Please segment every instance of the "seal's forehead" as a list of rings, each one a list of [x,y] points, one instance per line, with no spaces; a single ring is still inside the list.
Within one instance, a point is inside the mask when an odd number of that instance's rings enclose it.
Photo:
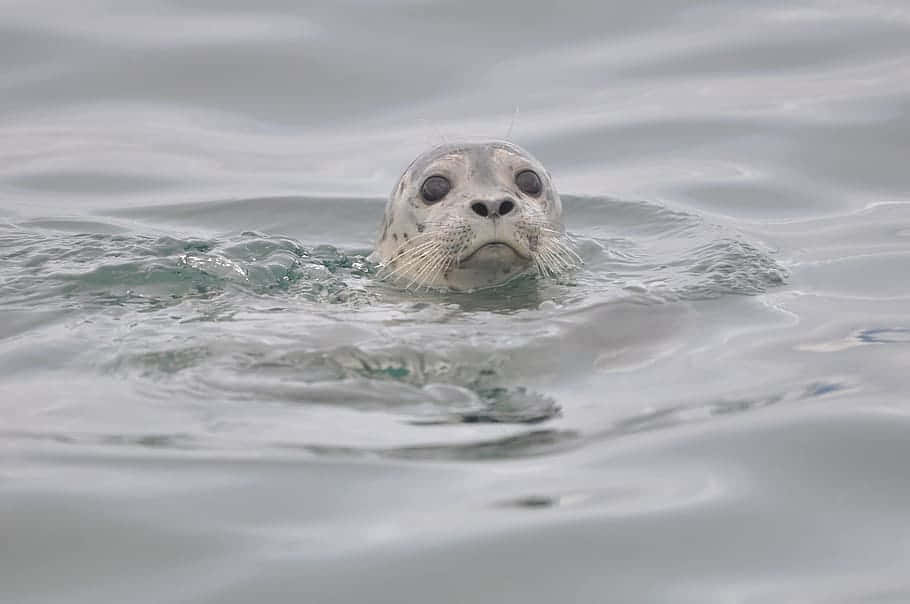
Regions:
[[[449,143],[435,147],[425,152],[416,158],[406,170],[411,173],[421,173],[437,161],[462,161],[476,166],[485,162],[500,160],[510,156],[516,156],[532,163],[539,163],[532,156],[519,146],[507,141],[488,141],[484,142]]]

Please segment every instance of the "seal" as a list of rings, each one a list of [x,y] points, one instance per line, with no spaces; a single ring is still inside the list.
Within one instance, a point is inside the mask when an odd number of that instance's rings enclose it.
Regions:
[[[498,286],[522,274],[536,273],[542,276],[557,276],[580,266],[581,260],[566,236],[562,216],[562,203],[549,174],[540,162],[519,146],[507,141],[492,140],[483,142],[450,143],[436,147],[418,156],[400,177],[386,206],[373,259],[381,263],[380,276],[411,287],[463,291]]]

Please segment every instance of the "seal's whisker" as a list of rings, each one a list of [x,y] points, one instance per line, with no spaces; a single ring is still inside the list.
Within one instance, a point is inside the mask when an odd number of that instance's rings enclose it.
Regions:
[[[570,240],[564,238],[555,240],[557,245],[564,250],[570,255],[578,262],[583,263],[583,258],[579,255],[573,242]]]
[[[412,279],[405,288],[409,289],[416,284],[419,290],[425,282],[426,275],[431,275],[433,270],[435,270],[435,266],[441,262],[441,258],[437,257],[428,263],[415,273]]]
[[[544,256],[542,260],[544,271],[544,276],[553,277],[557,277],[562,271],[561,269],[554,261],[551,256]]]
[[[441,246],[437,251],[442,253],[436,253],[421,267],[412,275],[412,280],[408,287],[411,287],[415,282],[419,282],[427,275],[432,273],[440,263],[445,262],[447,258],[447,256]]]
[[[583,260],[575,250],[570,238],[566,234],[547,228],[542,228],[541,231],[550,235],[545,238],[545,245],[558,251],[569,258],[571,264],[583,265]]]
[[[541,255],[541,257],[549,274],[555,276],[563,272],[564,268],[561,262],[553,254],[551,250],[545,250]]]
[[[430,279],[434,277],[437,270],[445,265],[448,261],[448,257],[444,255],[439,255],[430,262],[429,262],[417,272],[411,282],[407,285],[406,289],[410,289],[416,282],[418,289],[424,286]]]
[[[547,276],[550,272],[550,261],[547,254],[546,250],[540,250],[538,254],[535,259],[538,266],[542,275]]]
[[[401,274],[417,264],[419,264],[435,257],[438,253],[440,247],[438,247],[425,250],[418,254],[411,254],[403,255],[394,261],[383,273],[386,278]]]
[[[570,235],[564,231],[551,228],[551,226],[545,225],[540,225],[537,227],[543,235],[563,240],[571,241],[572,240]]]
[[[552,238],[545,238],[540,245],[540,253],[545,256],[554,257],[556,256],[556,246]]]
[[[428,233],[424,233],[398,246],[393,256],[393,260],[396,255],[401,256],[419,252],[424,249],[440,244],[439,238]]]
[[[404,269],[408,266],[425,258],[432,256],[433,251],[429,249],[416,254],[402,254],[392,260],[381,268],[380,275],[389,275],[397,273]]]
[[[554,244],[558,250],[566,256],[568,261],[575,266],[580,266],[584,264],[583,258],[577,253],[573,247],[562,240],[555,240]]]
[[[539,228],[540,232],[546,235],[565,240],[572,241],[571,236],[567,232],[560,230],[554,229],[547,225],[541,225],[537,228]]]
[[[568,271],[577,268],[578,264],[570,257],[565,255],[560,251],[554,249],[553,253],[559,260],[562,266],[564,271]]]
[[[416,258],[425,257],[433,254],[442,246],[436,242],[428,242],[417,248],[406,250],[393,259],[391,264],[400,264]]]
[[[577,268],[579,264],[573,257],[569,255],[560,247],[559,242],[552,240],[550,245],[546,246],[540,253],[541,257],[546,264],[549,271],[555,275]]]
[[[423,222],[424,232],[398,245],[389,262],[379,274],[382,279],[389,280],[394,278],[408,280],[406,289],[426,287],[435,282],[459,260],[454,244],[470,230],[468,223],[461,217],[448,216],[444,219],[430,220]]]
[[[415,250],[405,250],[399,253],[390,260],[386,265],[388,267],[395,266],[399,266],[406,262],[407,262],[416,258],[422,257],[429,253],[432,253],[434,245],[427,245]]]
[[[438,254],[439,249],[434,249],[418,255],[416,257],[408,258],[407,261],[400,264],[396,262],[396,266],[393,270],[389,271],[386,277],[399,276],[403,275],[407,271],[415,265],[419,265],[435,258]]]
[[[551,272],[546,263],[547,262],[540,257],[536,257],[535,260],[535,264],[539,274],[543,277],[549,277]]]
[[[540,227],[541,233],[545,236],[551,237],[555,239],[570,241],[572,240],[570,236],[565,232],[557,230],[544,226]]]
[[[399,245],[393,253],[393,258],[397,255],[407,252],[413,252],[418,250],[427,245],[438,244],[438,239],[432,237],[427,234],[422,234],[409,241],[407,241]]]
[[[437,279],[447,271],[451,263],[451,259],[446,259],[438,264],[437,268],[436,268],[425,276],[421,283],[421,287],[425,287],[429,290],[429,284],[436,281]]]
[[[564,247],[560,246],[558,242],[554,242],[548,246],[547,251],[555,258],[559,260],[561,264],[568,268],[577,264],[574,258],[568,253]]]

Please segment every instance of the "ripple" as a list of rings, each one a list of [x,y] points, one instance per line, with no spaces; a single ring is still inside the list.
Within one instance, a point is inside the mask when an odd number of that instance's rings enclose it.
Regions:
[[[475,293],[405,292],[374,280],[375,267],[366,258],[367,250],[351,250],[248,230],[212,237],[137,234],[88,223],[93,232],[79,233],[73,221],[48,219],[0,226],[0,259],[4,262],[0,292],[5,307],[20,310],[38,301],[46,307],[88,313],[86,333],[99,340],[92,364],[108,372],[150,380],[160,392],[189,392],[194,399],[331,407],[389,414],[414,427],[467,424],[534,424],[557,419],[564,409],[538,375],[559,366],[566,371],[617,365],[617,358],[645,363],[666,351],[661,339],[652,337],[651,347],[636,334],[650,316],[649,330],[669,328],[679,318],[673,313],[657,324],[655,311],[627,315],[633,323],[620,330],[583,325],[587,321],[617,320],[628,313],[609,311],[610,304],[664,305],[667,301],[710,299],[729,294],[756,295],[784,282],[786,273],[766,252],[695,215],[651,203],[594,198],[568,198],[591,226],[576,235],[587,266],[569,282],[520,278],[507,286]],[[693,415],[722,413],[726,406],[706,407],[664,409],[653,417],[632,418],[610,430],[624,433],[683,422]],[[160,218],[170,212],[243,217],[264,202],[258,199],[201,208],[157,208],[153,213]],[[571,351],[563,341],[580,338],[575,363],[552,357],[555,350]],[[341,324],[357,325],[348,344],[338,345]],[[274,207],[281,211],[299,212],[299,201],[280,199]],[[317,325],[324,325],[325,338],[315,341]]]
[[[568,450],[577,446],[581,434],[570,430],[536,430],[502,438],[479,442],[464,443],[451,445],[423,445],[386,449],[379,452],[384,456],[413,460],[445,460],[454,461],[496,459],[522,458],[546,455]]]
[[[867,329],[862,331],[856,335],[856,339],[864,343],[899,344],[910,344],[910,328],[875,328],[873,329]]]
[[[357,302],[366,294],[351,291],[352,287],[345,279],[356,281],[373,273],[373,268],[363,255],[347,254],[329,246],[306,249],[296,241],[249,232],[225,239],[201,239],[96,233],[63,234],[24,230],[9,225],[0,236],[0,259],[6,263],[1,291],[5,305],[27,304],[35,300],[64,307],[92,303],[96,305],[121,305],[172,306],[193,297],[213,298],[236,287],[255,295],[266,295],[278,291],[320,302]]]
[[[769,252],[718,225],[709,224],[699,216],[643,201],[633,202],[601,198],[571,198],[590,227],[578,226],[579,249],[586,263],[586,271],[577,278],[583,285],[598,289],[618,287],[641,293],[650,293],[671,300],[695,300],[716,298],[725,295],[755,295],[784,284],[790,273],[777,262]]]
[[[227,399],[262,403],[267,401],[295,405],[342,407],[364,411],[379,411],[400,416],[409,424],[419,426],[451,424],[531,424],[547,421],[560,415],[560,406],[550,397],[523,387],[504,384],[501,376],[480,358],[473,360],[400,347],[387,350],[365,350],[355,347],[288,352],[279,354],[255,353],[240,346],[226,355],[211,347],[194,346],[139,353],[121,354],[109,365],[112,371],[134,373],[156,380],[181,372],[185,373],[182,383],[198,399]]]

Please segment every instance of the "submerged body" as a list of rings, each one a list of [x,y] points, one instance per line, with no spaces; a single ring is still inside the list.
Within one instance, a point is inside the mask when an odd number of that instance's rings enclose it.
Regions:
[[[562,206],[558,194],[542,164],[517,145],[505,140],[478,143],[459,143],[442,145],[426,152],[414,160],[398,181],[387,205],[375,253],[383,268],[383,275],[410,287],[468,290],[499,285],[527,272],[555,275],[576,267],[581,262],[567,241],[562,220]]]

